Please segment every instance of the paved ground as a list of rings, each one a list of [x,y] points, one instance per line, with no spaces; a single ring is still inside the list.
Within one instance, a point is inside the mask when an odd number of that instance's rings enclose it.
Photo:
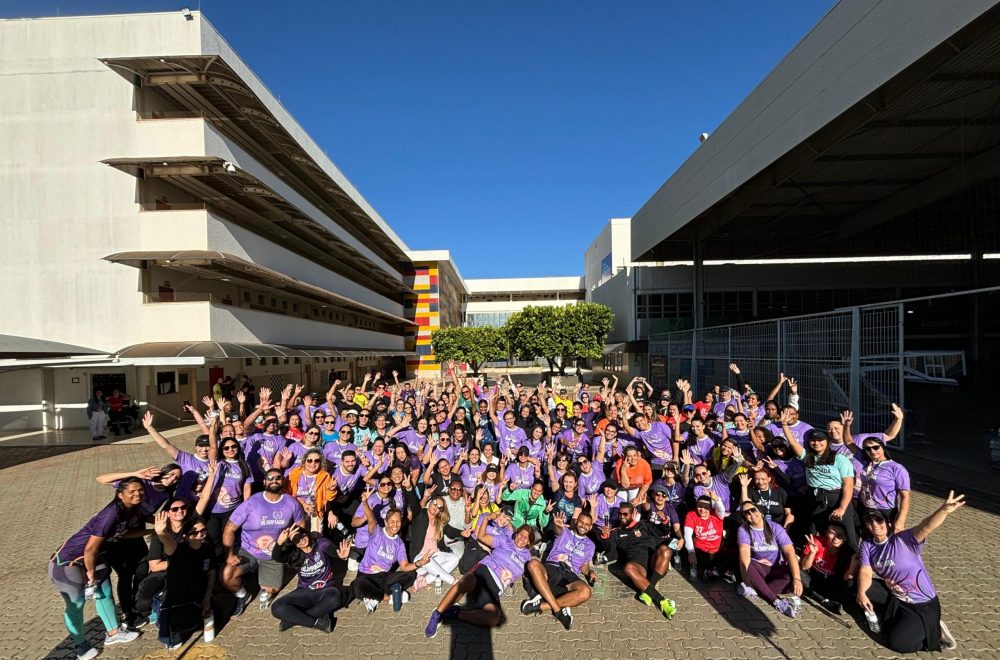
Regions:
[[[679,615],[670,623],[639,603],[603,568],[594,600],[575,611],[574,630],[566,633],[553,618],[524,618],[516,610],[523,593],[519,588],[506,598],[507,625],[491,634],[464,626],[443,629],[435,640],[425,640],[421,630],[436,599],[430,590],[421,591],[398,616],[389,608],[370,616],[357,604],[341,613],[333,635],[298,629],[278,635],[274,618],[255,609],[220,631],[215,644],[192,643],[173,655],[160,649],[151,631],[130,645],[111,647],[102,658],[156,657],[220,658],[329,656],[332,652],[343,658],[372,657],[372,640],[379,639],[383,648],[415,658],[553,658],[577,655],[588,658],[888,658],[894,656],[864,633],[850,616],[835,618],[809,606],[799,620],[784,619],[769,608],[740,600],[728,585],[695,586],[674,573],[665,578],[661,588],[678,602]],[[0,658],[73,658],[61,618],[62,602],[46,576],[46,559],[59,544],[110,498],[110,491],[94,482],[95,474],[163,463],[163,455],[153,444],[139,442],[96,447],[32,460],[20,455],[0,471],[0,506],[7,512],[0,535],[0,577],[5,605],[0,608]],[[1000,658],[1000,565],[987,553],[1000,546],[1000,516],[994,503],[974,500],[932,537],[925,556],[942,598],[944,615],[961,646],[949,657]],[[912,520],[918,520],[935,506],[941,483],[916,479]],[[93,642],[101,638],[94,609],[88,605],[89,629]]]

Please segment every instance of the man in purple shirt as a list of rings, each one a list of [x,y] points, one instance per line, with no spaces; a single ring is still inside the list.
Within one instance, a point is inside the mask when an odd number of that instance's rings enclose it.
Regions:
[[[925,650],[933,652],[956,648],[957,644],[941,618],[940,601],[922,558],[923,546],[930,534],[940,526],[948,516],[964,505],[964,495],[956,495],[951,490],[944,503],[916,527],[891,534],[884,514],[876,510],[867,512],[863,524],[872,537],[860,543],[858,555],[860,565],[857,584],[857,602],[864,608],[869,625],[874,629],[884,628],[888,647],[896,653],[909,653]]]
[[[283,470],[273,468],[266,471],[264,479],[264,491],[253,495],[234,510],[223,532],[223,544],[227,552],[226,564],[223,570],[222,583],[237,596],[233,616],[240,616],[249,603],[250,596],[243,584],[243,576],[249,573],[256,573],[261,589],[261,609],[266,608],[272,598],[284,584],[284,565],[271,559],[274,544],[282,531],[292,525],[304,526],[305,516],[304,510],[296,498],[283,492],[284,484]],[[236,542],[236,530],[240,530],[240,544]]]
[[[648,456],[651,466],[655,469],[662,469],[663,465],[673,459],[674,453],[671,430],[667,425],[657,421],[650,422],[643,413],[638,413],[633,417],[634,429],[627,419],[623,418],[624,427],[627,432],[640,440],[644,449]]]
[[[577,518],[568,525],[564,525],[558,516],[553,519],[557,537],[544,564],[537,559],[531,559],[526,567],[525,589],[530,597],[521,603],[521,610],[524,615],[538,614],[545,611],[551,612],[567,631],[571,628],[572,618],[571,608],[585,603],[591,596],[591,585],[596,582],[597,576],[591,567],[596,544],[587,536],[593,527],[593,519],[589,513],[581,512]]]
[[[451,586],[431,615],[424,634],[429,638],[436,636],[441,621],[456,620],[473,625],[489,628],[498,626],[502,619],[500,596],[516,580],[522,577],[525,565],[531,557],[530,548],[534,541],[534,532],[530,526],[523,525],[517,529],[512,538],[502,535],[492,535],[484,531],[478,538],[479,542],[492,548],[490,554],[465,575]],[[471,607],[460,609],[456,604],[468,593]],[[500,513],[490,514],[495,519]]]

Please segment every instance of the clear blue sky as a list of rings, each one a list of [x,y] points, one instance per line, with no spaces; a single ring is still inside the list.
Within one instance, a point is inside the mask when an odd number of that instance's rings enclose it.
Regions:
[[[449,249],[464,277],[535,276],[582,274],[583,252],[610,217],[632,216],[695,148],[701,131],[711,132],[833,5],[832,0],[801,0],[794,2],[702,2],[510,1],[506,2],[430,1],[371,2],[202,0],[201,10],[399,235],[414,249]],[[185,2],[4,0],[0,16],[27,16],[177,9]]]

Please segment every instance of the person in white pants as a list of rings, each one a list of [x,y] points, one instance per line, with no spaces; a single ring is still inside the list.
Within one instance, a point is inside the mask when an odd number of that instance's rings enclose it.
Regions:
[[[436,551],[431,556],[430,563],[417,569],[418,580],[422,575],[428,583],[440,578],[443,584],[450,585],[454,583],[456,579],[451,573],[458,565],[459,559],[455,554],[448,552]],[[423,554],[417,556],[418,560],[423,558]]]
[[[419,564],[421,560],[430,560],[417,569],[417,580],[414,587],[418,589],[439,579],[446,585],[451,585],[456,580],[450,573],[458,567],[459,557],[449,550],[447,534],[451,529],[448,524],[451,518],[443,497],[432,497],[432,489],[428,489],[422,501],[417,504],[415,496],[410,495],[415,513],[411,524],[411,537],[407,553],[413,557],[413,562]]]

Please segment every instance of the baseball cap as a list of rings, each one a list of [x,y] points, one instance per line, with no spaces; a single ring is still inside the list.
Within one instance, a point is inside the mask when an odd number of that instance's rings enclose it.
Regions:
[[[682,411],[685,412],[694,411],[695,409],[694,405],[691,404],[687,404],[682,407]]]
[[[653,492],[668,493],[668,489],[666,488],[665,484],[661,483],[655,483],[651,486],[650,491]]]
[[[525,455],[530,455],[530,451],[528,447],[524,446],[522,446],[518,449],[517,454],[518,456]]]
[[[805,433],[804,439],[808,441],[812,439],[820,439],[829,442],[830,438],[829,434],[825,431],[820,429],[811,429]]]
[[[601,484],[601,488],[602,492],[605,488],[611,488],[617,490],[618,488],[617,483],[612,480],[606,480]]]
[[[205,447],[210,446],[210,439],[208,435],[199,435],[196,439],[194,443],[196,447]]]

